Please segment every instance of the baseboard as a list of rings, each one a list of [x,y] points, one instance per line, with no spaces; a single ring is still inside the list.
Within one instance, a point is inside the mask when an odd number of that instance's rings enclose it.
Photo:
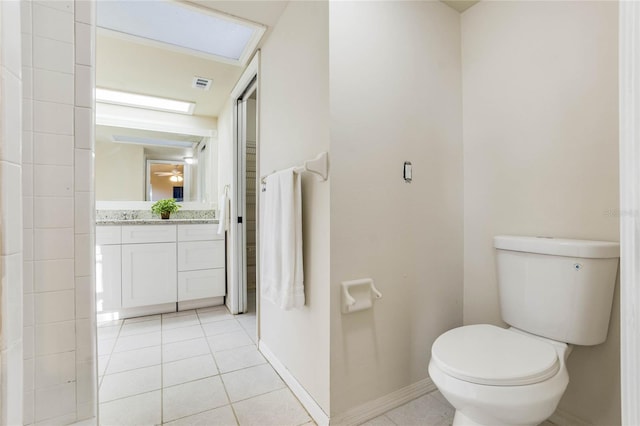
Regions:
[[[329,426],[329,417],[314,399],[289,371],[270,350],[263,341],[260,340],[258,344],[258,348],[272,366],[281,377],[311,416],[318,426]]]
[[[386,412],[437,389],[429,377],[415,383],[369,402],[365,403],[335,417],[330,418],[297,380],[272,352],[262,340],[258,344],[259,349],[268,361],[282,378],[319,426],[335,425],[346,426],[358,425],[381,415]],[[565,424],[559,424],[559,426],[565,426]],[[583,426],[579,424],[574,426]]]
[[[436,390],[436,387],[429,377],[415,383],[369,402],[365,403],[335,417],[331,417],[330,424],[332,425],[349,426],[358,425],[379,416],[388,411],[398,407],[429,392]]]
[[[574,415],[562,410],[558,409],[554,413],[548,420],[552,423],[558,426],[593,426],[592,424]]]

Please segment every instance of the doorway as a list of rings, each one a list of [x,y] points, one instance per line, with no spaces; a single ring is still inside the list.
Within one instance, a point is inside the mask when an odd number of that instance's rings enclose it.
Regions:
[[[231,192],[233,196],[231,204],[230,255],[231,274],[228,287],[227,308],[234,314],[254,312],[258,311],[257,290],[259,286],[257,272],[260,261],[257,257],[258,231],[259,169],[258,164],[259,142],[259,112],[258,67],[259,55],[257,54],[251,62],[231,94],[233,105],[233,175]]]

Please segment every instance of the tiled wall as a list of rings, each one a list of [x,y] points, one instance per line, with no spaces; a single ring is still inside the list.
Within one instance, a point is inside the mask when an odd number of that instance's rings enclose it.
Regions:
[[[95,416],[96,387],[95,344],[95,318],[93,252],[94,229],[93,222],[93,82],[94,70],[93,41],[95,28],[94,3],[89,1],[36,1],[22,0],[23,114],[23,181],[25,257],[24,306],[24,424],[64,424]]]
[[[0,100],[0,269],[1,277],[0,322],[0,423],[9,425],[20,424],[22,420],[22,339],[23,335],[22,312],[23,239],[22,230],[22,199],[21,96],[22,82],[20,44],[20,3],[2,1],[0,5]]]

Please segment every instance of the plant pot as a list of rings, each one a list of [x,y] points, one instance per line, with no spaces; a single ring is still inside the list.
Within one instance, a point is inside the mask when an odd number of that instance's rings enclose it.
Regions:
[[[169,219],[170,217],[170,212],[161,212],[161,219]]]

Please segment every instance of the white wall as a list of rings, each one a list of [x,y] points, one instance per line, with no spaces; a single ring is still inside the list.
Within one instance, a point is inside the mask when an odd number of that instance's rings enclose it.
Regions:
[[[329,148],[328,2],[290,2],[263,48],[261,55],[259,106],[260,121],[259,162],[259,173],[263,174],[300,164]],[[328,415],[329,411],[329,210],[329,182],[318,182],[314,176],[303,175],[303,195],[304,270],[306,305],[300,310],[284,311],[261,298],[260,313],[260,341],[267,346]]]
[[[146,166],[143,146],[137,145],[118,144],[110,142],[96,141],[95,146],[95,192],[97,200],[120,201],[138,201],[145,200],[145,184]]]
[[[94,3],[87,1],[34,3],[21,0],[22,36],[13,39],[22,41],[23,83],[22,159],[24,242],[24,300],[15,306],[24,306],[24,424],[43,422],[49,424],[65,424],[95,416],[97,399],[95,329],[93,147],[93,39],[95,31]],[[3,189],[17,181],[1,179]]]
[[[502,324],[499,311],[492,238],[496,234],[537,235],[618,241],[618,220],[615,214],[618,204],[618,143],[617,4],[612,2],[495,2],[483,1],[462,14],[462,26],[465,217],[464,222],[464,323],[469,324],[484,322]],[[616,301],[608,342],[596,347],[577,347],[568,362],[571,382],[559,408],[595,424],[619,424],[619,307]]]
[[[459,14],[440,2],[330,2],[331,200],[331,417],[427,378],[431,343],[445,330],[462,325],[462,169],[460,23]],[[346,315],[341,314],[340,284],[343,280],[372,277],[384,297],[369,310]],[[409,185],[402,180],[403,161],[413,162],[413,182]]]

